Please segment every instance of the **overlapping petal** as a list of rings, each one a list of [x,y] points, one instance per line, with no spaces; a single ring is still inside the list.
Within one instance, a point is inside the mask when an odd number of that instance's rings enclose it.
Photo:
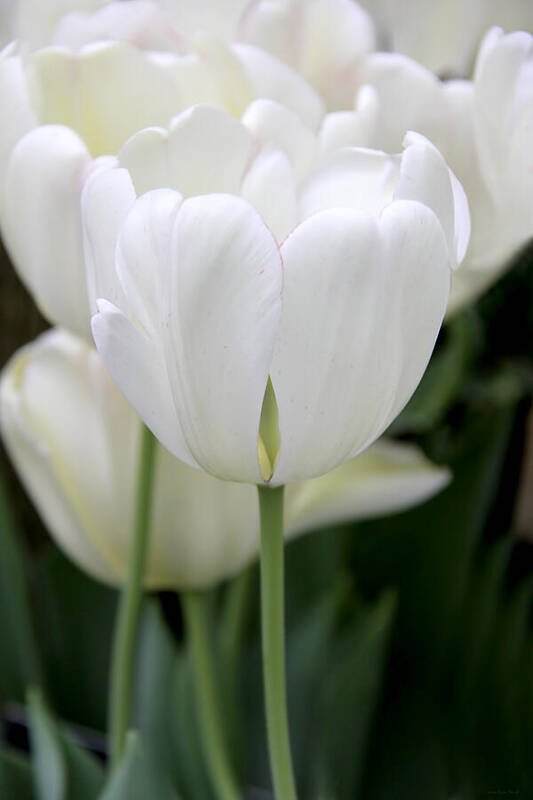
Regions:
[[[282,483],[325,473],[365,448],[384,430],[408,400],[426,368],[445,310],[450,282],[450,256],[442,228],[433,212],[419,203],[400,200],[388,206],[379,218],[348,209],[334,209],[316,214],[300,225],[282,246],[285,274],[282,316],[270,375],[278,404],[281,444],[273,482]]]
[[[281,307],[282,268],[277,244],[255,210],[242,199],[228,195],[207,195],[185,200],[172,219],[167,201],[173,195],[177,206],[180,196],[165,189],[142,196],[124,221],[119,240],[120,278],[132,312],[145,325],[169,371],[176,421],[195,460],[204,470],[225,478],[257,482],[260,478],[257,450],[259,419]],[[125,366],[121,359],[121,340],[127,320],[115,311],[103,308],[104,313],[96,316],[93,326],[94,337],[106,364],[143,419],[150,425],[154,424],[149,389],[135,390],[140,378],[131,364]],[[160,436],[163,443],[181,457],[173,447],[170,432]],[[135,350],[132,326],[130,352],[133,359]],[[122,328],[111,327],[114,318]]]
[[[82,248],[82,232],[79,208],[82,187],[90,171],[96,167],[81,139],[70,129],[58,126],[42,126],[31,131],[19,141],[12,153],[4,180],[4,207],[2,217],[4,239],[14,263],[18,265],[21,276],[38,301],[43,312],[49,319],[63,324],[82,335],[88,332],[88,304]]]
[[[348,0],[280,0],[274,3],[264,0],[251,8],[244,18],[241,31],[244,38],[294,67],[309,81],[326,101],[329,108],[345,108],[352,105],[357,84],[356,71],[360,59],[374,47],[374,31],[371,19],[358,3]]]

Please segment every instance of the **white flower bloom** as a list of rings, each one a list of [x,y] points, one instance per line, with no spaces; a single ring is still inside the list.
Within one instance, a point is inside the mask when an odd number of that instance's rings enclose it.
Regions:
[[[293,67],[309,81],[325,100],[329,108],[344,108],[352,106],[358,82],[357,74],[360,60],[374,48],[374,30],[371,18],[355,0],[262,0],[251,4],[241,23],[240,34],[243,39],[257,45]]]
[[[155,50],[177,52],[186,52],[186,44],[180,32],[175,29],[161,5],[150,0],[118,0],[102,6],[95,11],[85,10],[74,10],[62,17],[54,28],[50,43],[75,49],[79,49],[94,42],[108,40],[127,42],[143,50]]]
[[[392,51],[404,54],[416,60],[438,74],[459,77],[468,77],[471,73],[476,51],[486,31],[493,26],[498,26],[509,32],[520,30],[533,32],[533,5],[530,0],[470,0],[466,3],[460,0],[378,0],[362,0],[363,4],[375,18],[380,36],[379,46]]]
[[[124,42],[99,42],[74,51],[59,47],[44,48],[23,58],[12,45],[0,58],[0,220],[2,234],[15,266],[49,320],[89,337],[87,304],[79,206],[81,192],[88,176],[105,164],[104,155],[116,155],[131,135],[148,126],[167,126],[176,113],[198,102],[211,102],[239,117],[255,96],[283,103],[312,128],[316,128],[323,113],[322,100],[304,80],[285,65],[247,45],[227,46],[204,38],[195,51],[185,55],[145,52]]]
[[[281,151],[261,150],[254,161],[250,132],[215,108],[205,107],[184,112],[168,132],[144,131],[129,141],[122,156],[126,168],[103,170],[89,179],[83,198],[87,261],[93,298],[103,297],[93,324],[94,338],[113,377],[156,436],[178,457],[221,478],[254,482],[271,478],[275,484],[321,475],[360,452],[377,438],[407,402],[429,359],[448,299],[450,268],[460,263],[468,242],[469,216],[463,192],[436,149],[421,137],[411,134],[402,157],[349,148],[322,163],[300,184],[292,177],[290,159]],[[279,456],[260,438],[261,469],[258,460],[258,429],[269,374],[277,401],[281,442]],[[277,239],[264,223],[272,213],[282,234]],[[282,207],[280,201],[290,196],[291,180],[295,180],[295,206]],[[138,181],[146,193],[135,199]],[[213,149],[195,143],[213,141]]]
[[[376,54],[369,57],[360,71],[361,79],[369,84],[361,93],[358,106],[354,111],[328,115],[323,122],[319,137],[321,150],[325,152],[343,145],[358,145],[381,148],[389,152],[397,150],[407,129],[420,131],[435,143],[461,182],[467,194],[472,217],[472,236],[463,267],[453,275],[450,312],[473,300],[500,275],[509,264],[512,256],[533,237],[533,163],[530,142],[533,129],[533,37],[525,33],[504,34],[495,28],[486,37],[478,55],[474,80],[441,82],[428,70],[408,58],[395,54]]]
[[[374,29],[369,15],[353,0],[225,0],[221,3],[214,0],[161,0],[157,3],[149,0],[129,0],[129,2],[114,2],[93,13],[73,12],[61,20],[54,33],[54,42],[74,47],[101,39],[114,39],[154,48],[184,53],[194,48],[199,38],[206,35],[228,43],[241,42],[243,51],[250,44],[286,63],[303,76],[319,93],[330,108],[339,108],[352,105],[357,82],[357,71],[361,58],[374,48]]]
[[[119,585],[125,577],[131,536],[139,439],[141,423],[108,376],[95,350],[73,335],[58,329],[48,332],[18,352],[4,370],[0,384],[0,421],[3,438],[23,483],[57,544],[83,569],[100,580]],[[231,575],[258,555],[259,543],[259,520],[256,493],[252,486],[221,481],[187,467],[159,446],[157,450],[154,504],[146,583],[149,588],[192,589],[205,587]],[[433,466],[415,447],[381,441],[360,457],[323,478],[287,487],[286,532],[288,537],[319,526],[403,510],[430,497],[449,482],[448,470]]]
[[[11,0],[12,12],[14,20],[12,31],[14,37],[22,40],[34,49],[50,44],[52,40],[54,30],[58,22],[64,15],[73,10],[85,12],[90,12],[104,5],[107,0]]]

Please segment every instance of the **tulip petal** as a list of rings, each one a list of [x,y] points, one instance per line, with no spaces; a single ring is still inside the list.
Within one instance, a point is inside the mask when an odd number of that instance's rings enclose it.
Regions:
[[[176,51],[181,45],[180,37],[170,24],[168,19],[161,9],[150,0],[131,0],[127,3],[111,2],[93,11],[72,11],[64,15],[56,26],[53,35],[53,43],[74,49],[78,49],[93,42],[108,40],[128,42],[143,50]]]
[[[119,230],[136,197],[131,178],[126,170],[114,167],[96,173],[87,180],[82,195],[82,213],[84,240],[84,249],[90,310],[93,315],[96,311],[96,299],[103,297],[118,307],[124,307],[125,297],[115,267],[115,251]]]
[[[185,437],[196,460],[206,471],[226,479],[254,482],[261,481],[257,451],[260,416],[281,306],[282,267],[278,246],[257,213],[245,200],[229,195],[210,195],[185,200],[179,212],[173,231],[173,274],[168,293],[168,315],[167,362],[174,371],[171,377],[175,402]]]
[[[159,347],[130,321],[121,311],[105,300],[98,300],[98,313],[92,317],[92,327],[95,343],[107,369],[129,402],[138,412],[157,438],[177,457],[192,466],[197,466],[195,461],[183,437],[174,407],[166,367]]]
[[[241,193],[244,198],[249,201],[260,214],[263,220],[275,237],[278,242],[282,241],[295,226],[297,222],[297,202],[293,171],[288,159],[283,152],[269,147],[261,151],[248,171],[242,186]]]
[[[138,194],[164,186],[178,190],[184,197],[216,192],[239,193],[241,182],[252,153],[252,138],[247,128],[221,109],[206,105],[195,105],[173,119],[168,132],[160,129],[146,129],[134,135],[125,145],[119,155],[120,164],[130,171]]]
[[[252,90],[254,97],[270,99],[275,101],[296,113],[302,121],[306,125],[312,130],[316,130],[324,113],[324,104],[320,97],[305,81],[301,76],[289,67],[258,48],[245,44],[236,44],[231,48],[241,63]]]
[[[37,126],[38,122],[33,110],[22,59],[16,55],[15,45],[10,45],[0,55],[0,176],[5,174],[10,154],[17,141],[30,130]],[[0,210],[4,198],[0,197]]]
[[[260,99],[253,102],[248,108],[242,118],[243,123],[264,145],[271,144],[283,151],[288,157],[294,169],[296,180],[300,181],[307,173],[316,156],[316,138],[310,129],[304,125],[297,115],[280,104],[270,100]]]
[[[179,193],[169,189],[158,189],[147,193],[138,198],[126,216],[120,230],[116,248],[116,270],[125,294],[127,305],[124,309],[130,318],[138,320],[150,336],[157,337],[168,325],[166,311],[168,300],[168,287],[170,271],[172,230],[183,199]]]
[[[249,42],[265,50],[298,70],[328,102],[330,108],[344,108],[352,103],[356,82],[355,67],[360,59],[374,47],[374,31],[370,16],[356,3],[349,0],[282,0],[274,3],[267,0],[252,4],[243,22],[243,37]]]
[[[319,147],[322,155],[343,147],[371,147],[376,142],[376,127],[379,109],[377,95],[373,87],[367,85],[362,87],[357,94],[355,109],[351,111],[346,110],[342,111],[331,112],[324,117],[319,133]]]
[[[319,167],[302,186],[300,194],[300,213],[302,218],[306,218],[320,211],[335,207],[342,207],[369,213],[378,213],[392,200],[399,175],[399,158],[377,151],[360,148],[344,148],[327,156]]]
[[[460,183],[450,170],[440,152],[424,136],[410,131],[406,136],[404,142],[405,149],[402,158],[400,180],[394,194],[397,199],[410,199],[422,202],[434,211],[442,225],[447,237],[451,253],[454,258],[454,267],[458,266],[464,257],[470,237],[470,216],[466,196]]]
[[[116,551],[116,541],[121,532],[129,535],[131,515],[127,505],[117,504],[115,498],[122,495],[116,482],[123,472],[113,469],[110,460],[118,453],[110,447],[101,420],[102,407],[94,401],[90,362],[97,354],[65,331],[53,330],[18,352],[4,369],[0,386],[0,417],[3,437],[22,482],[52,535],[72,559],[98,579],[114,582],[122,570]],[[124,428],[123,447],[120,451],[126,465],[131,459],[134,444],[130,422],[137,422],[126,406],[126,414],[119,414],[114,421],[114,437]],[[104,374],[104,381],[111,382]]]
[[[179,58],[167,54],[160,58],[155,54],[145,53],[127,44],[118,42],[100,42],[86,47],[77,53],[61,48],[44,48],[32,57],[32,78],[40,91],[42,99],[39,117],[42,123],[60,123],[72,128],[82,137],[93,156],[117,153],[125,141],[138,130],[149,125],[166,126],[170,120],[185,104],[182,69],[186,64]]]
[[[248,484],[222,481],[198,470],[190,469],[161,448],[157,456],[157,478],[155,486],[153,534],[147,574],[152,587],[172,589],[205,589],[235,574],[259,553],[259,513],[256,488]]]
[[[407,402],[425,370],[441,324],[449,294],[450,274],[449,254],[443,230],[433,212],[421,204],[400,200],[387,207],[379,219],[342,208],[318,213],[300,225],[281,247],[285,268],[283,308],[271,373],[278,406],[281,446],[273,482],[278,484],[322,474],[356,455],[378,437]]]
[[[385,439],[381,439],[359,455],[326,475],[307,481],[291,484],[287,487],[285,511],[287,535],[291,536],[323,526],[387,515],[403,511],[428,499],[441,490],[450,482],[450,470],[432,464],[417,447]]]
[[[7,247],[16,267],[47,318],[84,336],[89,336],[89,314],[83,253],[80,199],[84,181],[93,167],[86,146],[72,130],[59,126],[44,126],[32,130],[21,139],[13,151],[5,178],[3,231]]]
[[[360,82],[371,85],[377,96],[379,110],[371,145],[387,152],[395,152],[399,151],[406,132],[410,130],[420,131],[438,146],[441,147],[443,105],[441,94],[441,83],[435,75],[416,62],[402,55],[395,53],[377,53],[369,56],[361,66]]]

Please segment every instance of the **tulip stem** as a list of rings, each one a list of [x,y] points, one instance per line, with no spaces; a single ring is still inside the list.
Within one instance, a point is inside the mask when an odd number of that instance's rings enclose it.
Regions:
[[[113,646],[109,706],[109,732],[111,768],[118,764],[123,752],[126,734],[130,718],[135,650],[142,597],[146,557],[148,548],[149,529],[152,501],[152,491],[155,468],[156,441],[151,432],[143,425],[141,435],[137,479],[137,489],[133,536],[129,555],[127,579],[121,593],[117,615]]]
[[[296,800],[296,790],[291,756],[287,709],[285,665],[284,586],[284,559],[283,514],[284,487],[271,488],[258,485],[261,526],[261,604],[264,689],[270,762],[276,800]]]
[[[221,643],[229,673],[236,676],[238,674],[242,644],[244,638],[249,617],[250,605],[250,596],[254,580],[253,567],[246,567],[231,582],[227,589],[221,625]]]
[[[222,731],[214,666],[209,637],[209,628],[207,602],[207,595],[203,592],[182,592],[181,599],[187,637],[193,664],[197,711],[205,757],[213,787],[219,800],[239,800],[241,796],[228,756]]]

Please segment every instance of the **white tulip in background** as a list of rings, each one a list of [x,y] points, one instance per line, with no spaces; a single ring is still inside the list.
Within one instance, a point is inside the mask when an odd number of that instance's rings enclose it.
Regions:
[[[425,68],[404,56],[384,53],[369,56],[360,70],[361,80],[368,85],[361,90],[356,111],[331,114],[325,120],[320,133],[320,144],[323,151],[353,145],[381,148],[389,152],[398,149],[407,129],[420,131],[435,143],[461,182],[467,194],[472,218],[472,237],[463,265],[453,276],[450,312],[477,298],[509,265],[513,256],[533,237],[533,166],[531,142],[533,131],[533,37],[525,33],[503,34],[498,28],[488,33],[479,52],[473,81],[441,81]]]
[[[260,0],[250,4],[240,24],[239,34],[242,39],[258,46],[298,70],[315,88],[321,95],[330,109],[351,107],[358,84],[358,69],[362,58],[375,48],[374,27],[370,16],[353,0]]]
[[[104,42],[88,45],[80,50],[52,47],[25,54],[14,45],[4,51],[0,59],[0,214],[2,234],[16,268],[48,319],[89,337],[87,304],[79,206],[81,190],[88,176],[105,164],[105,155],[116,155],[130,136],[146,126],[166,126],[178,112],[197,102],[211,102],[239,117],[255,97],[269,98],[290,108],[308,127],[317,128],[325,107],[321,98],[296,72],[251,45],[230,45],[202,36],[195,50],[184,55],[146,51],[123,42]]]
[[[12,25],[13,37],[25,41],[32,49],[44,46],[51,42],[56,25],[63,16],[72,10],[91,12],[105,4],[105,0],[11,0],[11,12],[13,20]]]
[[[374,27],[370,17],[355,0],[227,0],[221,3],[210,0],[158,0],[131,0],[112,3],[93,13],[81,11],[69,14],[55,27],[53,42],[75,47],[100,39],[116,39],[154,48],[182,52],[193,49],[195,41],[206,34],[227,42],[241,42],[240,49],[246,52],[246,45],[254,45],[295,69],[318,91],[328,107],[343,107],[352,105],[357,84],[357,71],[361,58],[374,49]],[[249,67],[258,73],[268,64],[253,59]]]
[[[437,144],[466,188],[473,216],[473,237],[464,268],[454,276],[450,310],[475,299],[507,266],[511,257],[531,235],[528,170],[516,166],[527,161],[530,106],[525,88],[531,60],[519,36],[483,48],[473,88],[467,83],[440,84],[433,75],[399,55],[366,55],[372,46],[372,27],[365,13],[352,0],[267,0],[247,6],[238,0],[228,6],[206,1],[192,5],[134,0],[68,14],[55,27],[54,38],[65,47],[45,49],[23,57],[13,48],[4,53],[0,67],[0,171],[5,176],[0,191],[0,226],[14,263],[48,319],[89,337],[87,294],[79,212],[80,193],[88,177],[106,163],[104,155],[129,157],[133,148],[128,138],[147,125],[167,127],[177,112],[198,101],[215,103],[243,121],[261,145],[272,145],[282,153],[263,153],[241,192],[255,204],[279,239],[295,210],[288,159],[298,185],[324,154],[347,145],[373,146],[393,153],[399,150],[406,130],[419,130]],[[254,196],[267,179],[277,186],[277,200],[264,210]],[[302,72],[322,94],[317,93],[297,72],[249,42],[258,43]],[[298,48],[283,34],[289,22],[298,29]],[[147,133],[135,139],[135,147],[156,146]],[[80,45],[106,36],[125,41],[118,43]],[[263,102],[246,111],[253,97],[269,97],[274,103]],[[357,109],[353,112],[353,94],[365,82],[374,86],[360,89]],[[145,53],[147,46],[180,52]],[[324,115],[325,110],[343,103],[346,109]],[[524,64],[520,70],[511,67],[521,56]],[[501,80],[493,80],[493,70],[501,68]],[[499,113],[503,106],[514,109],[508,114]],[[145,190],[138,178],[137,192]]]
[[[361,0],[364,6],[375,19],[378,35],[378,47],[407,55],[440,75],[454,77],[470,77],[476,51],[487,30],[496,24],[508,32],[519,30],[533,32],[533,3],[528,0],[431,0]]]
[[[132,526],[138,445],[141,423],[108,376],[96,351],[69,333],[56,328],[20,350],[4,369],[0,386],[0,421],[3,438],[21,479],[53,538],[70,557],[93,577],[118,585],[126,574]],[[259,547],[259,517],[255,487],[220,481],[184,465],[159,446],[156,457],[155,497],[146,584],[150,588],[186,589],[206,587],[233,574],[257,556]],[[362,455],[323,478],[288,486],[286,504],[286,533],[289,537],[315,527],[400,511],[429,498],[449,482],[448,470],[433,465],[413,446],[381,441]]]
[[[154,434],[180,459],[222,478],[255,483],[272,478],[273,485],[320,475],[359,453],[380,435],[409,399],[427,365],[447,305],[451,271],[461,260],[469,240],[469,216],[463,192],[436,149],[423,138],[412,134],[401,157],[350,148],[324,163],[301,185],[298,198],[299,223],[280,246],[252,204],[227,192],[249,158],[250,143],[241,125],[241,135],[221,135],[233,121],[216,109],[204,108],[184,114],[175,130],[180,146],[172,147],[173,136],[139,134],[150,146],[132,148],[129,169],[104,169],[87,183],[83,201],[87,260],[96,297],[103,297],[92,326],[97,345],[113,377]],[[275,437],[259,437],[261,468],[258,459],[258,435],[262,405],[269,374],[279,409],[280,448]],[[266,209],[283,195],[269,179],[255,185],[257,204]],[[155,189],[135,199],[137,172],[146,186],[168,185],[187,186],[187,194],[224,191],[185,198],[173,188]],[[213,158],[203,158],[209,149],[194,144],[214,140]]]

